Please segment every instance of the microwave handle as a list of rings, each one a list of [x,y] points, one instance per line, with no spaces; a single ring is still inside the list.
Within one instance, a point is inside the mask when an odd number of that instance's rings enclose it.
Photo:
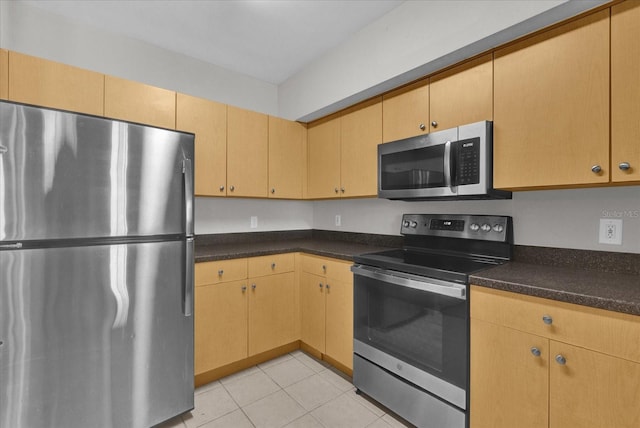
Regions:
[[[453,178],[452,169],[454,162],[453,163],[452,145],[451,141],[447,140],[445,144],[444,157],[444,176],[445,186],[450,188],[450,189],[453,194],[458,193],[455,184],[454,186]]]

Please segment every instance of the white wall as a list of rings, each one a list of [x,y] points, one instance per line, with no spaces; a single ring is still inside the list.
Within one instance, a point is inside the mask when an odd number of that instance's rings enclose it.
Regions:
[[[230,198],[196,198],[195,205],[195,234],[208,234],[275,231],[288,230],[307,230],[313,228],[313,206],[311,202],[303,201]],[[256,229],[250,228],[250,218],[256,216],[258,221]]]
[[[394,235],[399,234],[401,216],[405,213],[461,213],[511,215],[514,220],[514,238],[516,244],[607,251],[640,253],[640,186],[519,192],[513,193],[513,200],[408,202],[371,199],[314,202],[313,223],[315,229],[337,230]],[[623,220],[622,245],[598,244],[599,218],[619,218]],[[335,215],[340,215],[342,227],[335,226]]]
[[[268,114],[277,115],[277,87],[271,84],[142,42],[77,23],[68,19],[16,1],[0,1],[0,47],[47,59],[184,93],[209,99]]]

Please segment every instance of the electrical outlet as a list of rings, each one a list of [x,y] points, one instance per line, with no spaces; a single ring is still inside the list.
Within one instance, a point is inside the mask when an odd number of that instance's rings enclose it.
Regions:
[[[258,227],[258,217],[256,216],[251,216],[250,219],[250,228],[254,229]]]
[[[339,214],[335,216],[335,226],[341,226],[341,214],[340,216]]]
[[[617,245],[622,245],[622,219],[606,219],[600,219],[599,238],[599,243]]]

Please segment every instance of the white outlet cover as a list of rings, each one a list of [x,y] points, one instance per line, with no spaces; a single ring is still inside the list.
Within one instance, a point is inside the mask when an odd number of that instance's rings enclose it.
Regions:
[[[339,214],[335,216],[335,225],[337,226],[341,226],[341,215]]]
[[[251,216],[250,219],[250,228],[257,228],[258,226],[258,217],[256,216]]]
[[[599,238],[599,243],[605,244],[618,245],[622,245],[622,226],[623,224],[622,219],[612,219],[606,218],[604,219],[600,219]]]

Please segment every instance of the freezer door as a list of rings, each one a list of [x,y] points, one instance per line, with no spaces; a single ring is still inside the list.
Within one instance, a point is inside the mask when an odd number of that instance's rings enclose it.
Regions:
[[[10,241],[185,234],[192,208],[192,172],[190,167],[193,156],[193,135],[134,124],[4,102],[0,102],[0,241]]]
[[[148,427],[193,408],[193,317],[183,315],[186,244],[183,240],[170,242],[0,251],[0,427],[24,428],[77,427]]]

